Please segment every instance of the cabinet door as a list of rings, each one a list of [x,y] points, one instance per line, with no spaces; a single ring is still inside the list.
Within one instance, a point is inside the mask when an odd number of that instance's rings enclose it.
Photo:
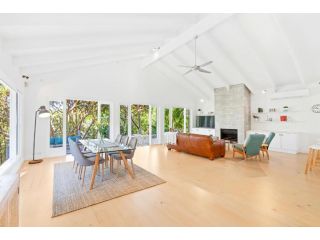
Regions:
[[[291,133],[284,133],[281,140],[282,140],[281,142],[282,148],[285,152],[296,153],[298,152],[298,139],[297,134]]]
[[[282,133],[276,133],[275,136],[272,141],[269,148],[272,151],[281,151],[281,143]]]

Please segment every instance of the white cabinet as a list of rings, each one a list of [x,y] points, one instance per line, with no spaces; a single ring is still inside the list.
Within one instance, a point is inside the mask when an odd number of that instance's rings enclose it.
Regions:
[[[269,150],[271,151],[275,151],[289,153],[295,154],[299,152],[299,133],[284,132],[278,131],[280,132],[275,132],[275,136],[270,145]],[[251,130],[247,132],[247,136],[248,134],[257,133],[261,133],[266,135],[266,138],[270,132],[261,130],[255,131],[256,130]]]
[[[215,136],[215,129],[209,128],[191,128],[191,131],[190,132],[194,134],[209,135]]]

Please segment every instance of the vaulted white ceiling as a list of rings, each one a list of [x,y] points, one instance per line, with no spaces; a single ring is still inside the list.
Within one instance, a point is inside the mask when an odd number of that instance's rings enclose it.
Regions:
[[[320,80],[320,34],[317,29],[320,21],[320,14],[0,14],[0,34],[4,51],[12,56],[13,64],[19,68],[22,74],[33,75],[108,63],[110,62],[140,59],[142,69],[154,66],[169,78],[173,78],[182,85],[186,86],[193,91],[209,96],[214,88],[240,83],[244,83],[253,91],[259,91],[265,89],[285,90],[304,87]],[[199,35],[197,50],[197,63],[213,60],[213,64],[206,67],[212,74],[193,72],[187,75],[182,74],[187,70],[177,65],[193,65],[194,61],[194,35]],[[157,57],[153,55],[152,48],[161,47]]]

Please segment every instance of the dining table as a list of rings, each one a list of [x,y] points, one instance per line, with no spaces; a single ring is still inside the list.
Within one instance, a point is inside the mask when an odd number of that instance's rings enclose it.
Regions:
[[[92,166],[94,167],[93,172],[91,179],[90,186],[90,190],[92,190],[94,185],[96,176],[99,168],[99,163],[101,155],[101,154],[105,154],[106,162],[109,155],[114,153],[118,153],[121,157],[124,163],[125,168],[128,172],[132,179],[134,176],[133,170],[128,163],[125,153],[129,151],[134,150],[132,147],[125,145],[113,142],[111,140],[107,139],[81,139],[80,142],[85,148],[96,155],[95,160],[95,164]],[[111,166],[110,167],[110,171],[112,171]]]

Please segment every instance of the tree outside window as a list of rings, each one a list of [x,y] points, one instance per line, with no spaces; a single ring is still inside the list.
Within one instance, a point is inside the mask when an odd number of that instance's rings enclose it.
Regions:
[[[0,134],[0,165],[6,161],[9,157],[10,149],[9,151],[10,137],[10,89],[4,85],[0,83]]]
[[[184,108],[173,108],[172,111],[172,119],[173,129],[176,131],[183,132],[184,130]]]
[[[128,135],[128,106],[124,105],[120,105],[120,134],[123,135]]]

